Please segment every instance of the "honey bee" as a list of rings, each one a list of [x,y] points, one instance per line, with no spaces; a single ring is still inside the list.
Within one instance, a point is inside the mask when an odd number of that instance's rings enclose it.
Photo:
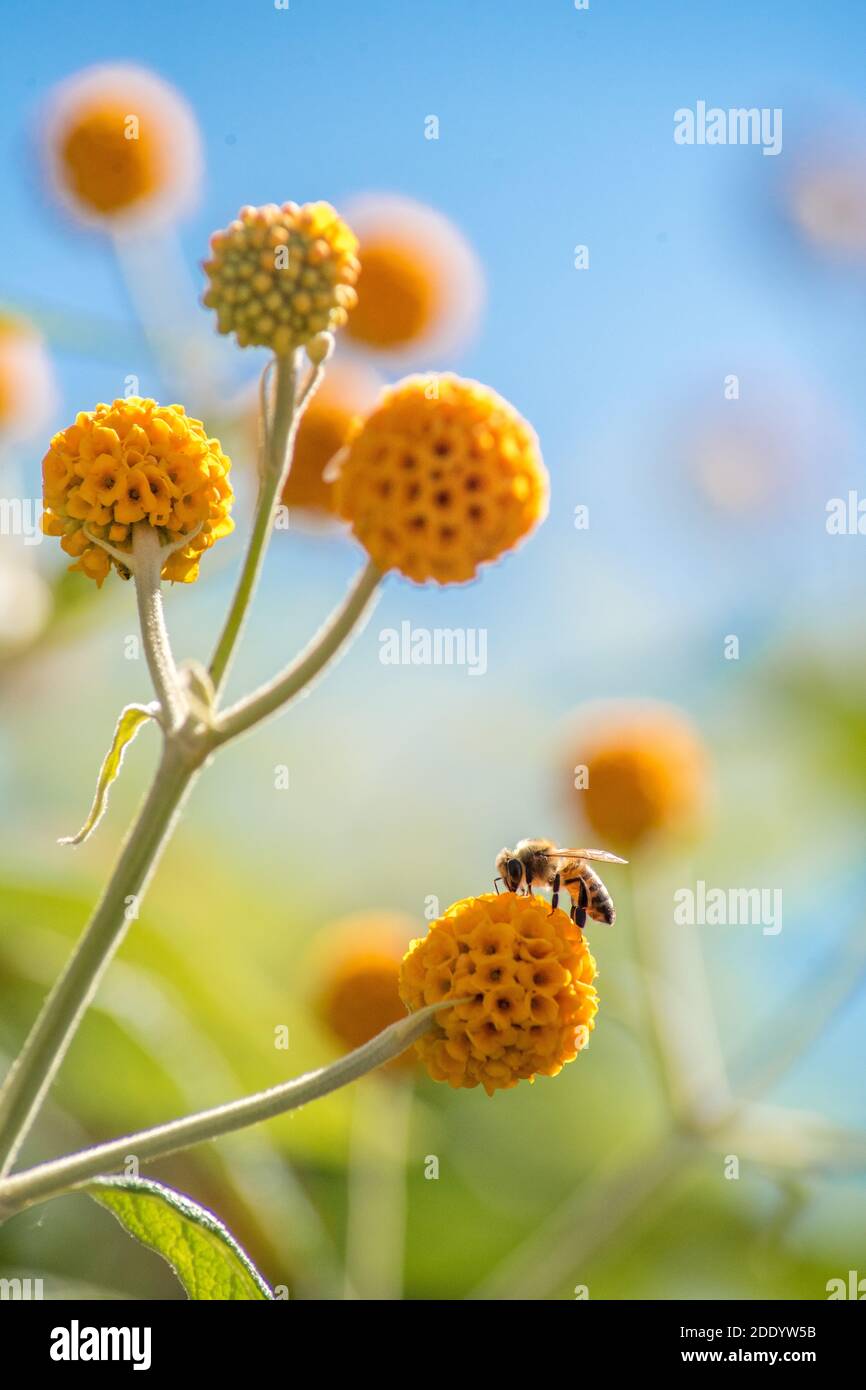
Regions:
[[[519,842],[514,850],[504,848],[497,857],[496,864],[499,875],[494,883],[504,882],[509,891],[531,895],[534,886],[552,889],[552,911],[557,908],[561,889],[567,889],[571,900],[571,919],[582,929],[588,915],[594,920],[613,925],[616,918],[614,903],[604,883],[587,861],[592,860],[624,865],[628,861],[606,851],[585,848],[579,849],[557,848],[554,842],[541,839],[524,839]]]

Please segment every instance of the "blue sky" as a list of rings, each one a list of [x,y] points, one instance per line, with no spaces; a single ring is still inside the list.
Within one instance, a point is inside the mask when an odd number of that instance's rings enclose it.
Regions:
[[[6,170],[5,272],[0,290],[12,302],[59,305],[122,319],[129,313],[122,284],[101,244],[63,225],[40,200],[26,139],[33,111],[51,83],[88,62],[128,58],[152,67],[181,87],[199,116],[206,146],[208,181],[202,206],[183,228],[184,253],[193,272],[213,227],[224,224],[240,203],[325,196],[338,203],[364,189],[396,190],[436,205],[461,225],[486,264],[489,295],[482,336],[457,366],[494,384],[522,408],[539,430],[556,489],[544,548],[560,571],[559,547],[571,547],[571,501],[595,504],[598,521],[583,550],[598,563],[615,532],[642,567],[649,552],[664,600],[681,597],[682,513],[659,489],[669,424],[727,370],[760,370],[783,388],[808,388],[859,437],[864,427],[858,352],[863,280],[834,276],[801,255],[775,220],[781,184],[800,150],[826,125],[837,148],[843,146],[857,117],[866,17],[857,5],[789,4],[773,13],[742,2],[723,6],[596,4],[581,13],[565,0],[529,3],[343,4],[294,0],[288,9],[216,2],[202,8],[155,3],[133,19],[109,3],[31,7],[7,30],[0,124]],[[763,158],[758,148],[681,148],[672,143],[673,111],[700,99],[720,105],[783,106],[786,138],[779,158]],[[115,383],[112,365],[65,355],[66,412],[110,392]],[[837,462],[839,490],[852,478],[856,448]],[[590,246],[591,271],[573,270],[573,246]],[[710,539],[709,561],[723,570],[732,550]],[[423,139],[424,117],[439,116],[440,140]],[[153,378],[145,361],[115,367]],[[512,598],[511,580],[507,574],[496,582]]]

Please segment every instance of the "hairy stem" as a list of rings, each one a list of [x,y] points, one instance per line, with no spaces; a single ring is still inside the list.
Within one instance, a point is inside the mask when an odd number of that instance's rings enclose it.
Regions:
[[[421,1009],[389,1027],[361,1047],[331,1065],[244,1098],[147,1130],[138,1132],[38,1166],[0,1182],[0,1219],[4,1219],[30,1206],[87,1183],[92,1178],[115,1171],[132,1155],[142,1164],[266,1120],[315,1100],[352,1082],[400,1054],[430,1028],[436,1011],[464,1000],[451,1000]]]
[[[183,723],[186,713],[179,675],[172,652],[164,617],[161,588],[162,549],[157,531],[148,523],[138,523],[133,527],[132,542],[134,562],[133,573],[143,645],[153,685],[161,707],[163,724],[167,733],[176,729]]]
[[[162,707],[165,738],[162,760],[149,793],[127,837],[109,883],[66,968],[49,995],[19,1055],[0,1088],[0,1180],[9,1173],[89,1003],[140,902],[188,790],[211,750],[254,724],[298,693],[331,659],[364,613],[380,575],[370,565],[315,643],[276,683],[228,713],[228,725],[205,734],[187,716],[187,701],[171,651],[161,603],[161,553],[156,533],[149,527],[136,527],[133,534],[134,572],[143,640],[150,671]],[[266,434],[266,460],[253,534],[234,600],[210,668],[215,687],[224,680],[258,576],[270,531],[275,502],[284,481],[300,415],[322,377],[322,363],[313,368],[297,401],[297,361],[295,354],[277,359],[273,411]]]
[[[64,971],[49,994],[21,1051],[0,1089],[0,1178],[8,1173],[59,1068],[80,1021],[95,992],[104,971],[124,937],[129,921],[138,915],[138,907],[195,772],[168,744],[151,789],[126,839],[112,876]]]
[[[344,646],[370,608],[383,576],[372,561],[368,561],[343,600],[305,651],[271,682],[221,713],[216,720],[214,743],[219,746],[245,732],[287,704],[309,685]]]
[[[265,445],[265,453],[253,527],[235,594],[209,668],[215,689],[218,694],[226,679],[230,665],[262,567],[267,546],[271,534],[275,507],[285,481],[301,412],[296,406],[298,367],[296,353],[276,358],[276,378],[273,395],[273,411],[270,419],[264,413],[262,421]]]

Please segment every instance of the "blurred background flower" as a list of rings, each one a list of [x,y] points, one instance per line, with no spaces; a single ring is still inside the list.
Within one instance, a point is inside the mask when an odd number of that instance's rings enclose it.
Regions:
[[[345,215],[359,238],[362,269],[358,288],[359,302],[347,325],[346,338],[368,351],[402,364],[439,358],[459,352],[477,330],[484,292],[482,271],[478,258],[458,228],[437,210],[398,195],[369,195],[350,201]]]
[[[397,913],[357,913],[327,928],[316,937],[317,1010],[322,1021],[345,1051],[353,1050],[405,1015],[406,1010],[400,998],[398,984],[400,965],[418,925]],[[402,1071],[411,1070],[417,1059],[413,1048],[390,1062],[385,1070]]]
[[[37,440],[47,428],[56,404],[56,387],[53,369],[41,336],[28,322],[14,315],[0,313],[0,450],[12,443]]]
[[[807,248],[817,255],[859,266],[866,260],[866,149],[839,148],[834,140],[819,152],[803,158],[787,179],[786,200],[788,216]]]
[[[201,181],[202,159],[198,126],[190,106],[173,87],[153,73],[131,64],[115,64],[90,67],[69,77],[50,92],[43,117],[42,150],[51,192],[77,221],[114,232],[138,230],[176,219],[194,205]]]
[[[18,649],[26,647],[37,638],[47,623],[51,610],[51,593],[49,585],[33,563],[28,562],[16,540],[2,536],[0,540],[0,657],[7,657]]]
[[[708,796],[708,768],[705,748],[690,720],[676,708],[653,702],[613,701],[585,709],[575,719],[577,727],[569,744],[568,774],[572,789],[570,801],[573,819],[599,840],[596,847],[626,853],[650,837],[682,834],[697,835],[702,828]]]
[[[307,516],[322,521],[335,516],[334,483],[325,478],[326,466],[346,444],[355,421],[371,409],[382,388],[382,380],[372,369],[363,364],[337,357],[329,365],[323,381],[305,410],[297,435],[291,469],[282,494],[282,502],[291,510],[296,508]],[[249,411],[250,439],[255,438],[258,430],[258,394]]]

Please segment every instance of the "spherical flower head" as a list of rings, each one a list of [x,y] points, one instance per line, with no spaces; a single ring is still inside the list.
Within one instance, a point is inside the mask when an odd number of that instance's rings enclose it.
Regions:
[[[399,196],[369,195],[352,203],[347,213],[360,242],[361,271],[358,286],[358,304],[346,328],[347,337],[361,348],[405,362],[457,351],[476,329],[483,295],[483,275],[477,257],[458,229],[436,210]]]
[[[59,85],[50,98],[42,141],[52,190],[77,220],[112,231],[139,230],[172,221],[191,205],[200,183],[202,163],[199,130],[189,106],[170,85],[146,70],[130,65],[107,65],[86,69]]]
[[[14,442],[35,437],[45,428],[54,409],[56,394],[53,370],[40,337],[26,321],[0,312],[0,440]]]
[[[415,1045],[432,1078],[456,1088],[483,1086],[489,1095],[540,1075],[554,1076],[587,1044],[599,1003],[595,989],[596,966],[582,932],[565,913],[540,898],[501,893],[460,900],[431,926],[426,936],[413,942],[402,963],[399,993],[411,1011],[452,998],[458,1002],[435,1013],[435,1024]]]
[[[854,144],[840,149],[835,138],[832,147],[825,142],[801,157],[789,178],[787,193],[787,210],[794,227],[810,250],[837,262],[862,265],[866,257],[866,193],[864,189],[864,169],[866,150]]]
[[[28,547],[23,550],[17,537],[0,535],[0,659],[29,647],[40,635],[51,617],[52,609],[52,590],[32,561],[33,551]]]
[[[360,269],[355,235],[330,204],[321,201],[300,206],[289,201],[281,206],[244,207],[226,230],[216,232],[211,239],[212,257],[203,264],[210,283],[202,302],[216,311],[219,333],[234,333],[239,346],[265,346],[282,355],[344,325],[357,299],[354,287]]]
[[[415,582],[461,583],[475,577],[481,565],[494,561],[525,538],[543,518],[547,511],[548,480],[534,431],[506,401],[486,386],[450,375],[408,377],[385,391],[373,412],[359,426],[342,461],[337,481],[336,506],[381,572],[396,570]]]
[[[317,945],[319,985],[316,1003],[318,1016],[347,1052],[356,1049],[390,1025],[407,1017],[398,986],[401,961],[415,924],[394,914],[380,913],[352,915],[328,930]],[[414,1068],[418,1060],[411,1048],[390,1062],[383,1070],[393,1073],[406,1073]]]
[[[343,361],[338,358],[329,367],[320,387],[312,397],[303,414],[295,441],[291,468],[282,493],[282,501],[285,505],[322,518],[335,516],[335,484],[326,478],[326,466],[347,443],[361,416],[372,407],[381,389],[381,381],[378,375],[356,363]]]
[[[600,840],[630,850],[651,837],[682,834],[701,822],[706,808],[709,781],[707,752],[699,735],[682,711],[662,704],[626,701],[589,711],[572,746],[569,764],[579,790],[575,791],[582,820]]]
[[[44,533],[60,537],[62,548],[75,559],[70,568],[93,578],[100,587],[113,565],[125,579],[130,570],[100,546],[100,540],[122,554],[132,552],[132,527],[144,523],[157,529],[162,544],[178,546],[163,565],[162,578],[189,583],[198,577],[200,555],[234,527],[229,514],[233,498],[229,477],[230,465],[217,440],[208,437],[201,421],[188,417],[181,405],[160,406],[150,399],[129,396],[78,414],[74,423],[55,435],[43,462]]]

